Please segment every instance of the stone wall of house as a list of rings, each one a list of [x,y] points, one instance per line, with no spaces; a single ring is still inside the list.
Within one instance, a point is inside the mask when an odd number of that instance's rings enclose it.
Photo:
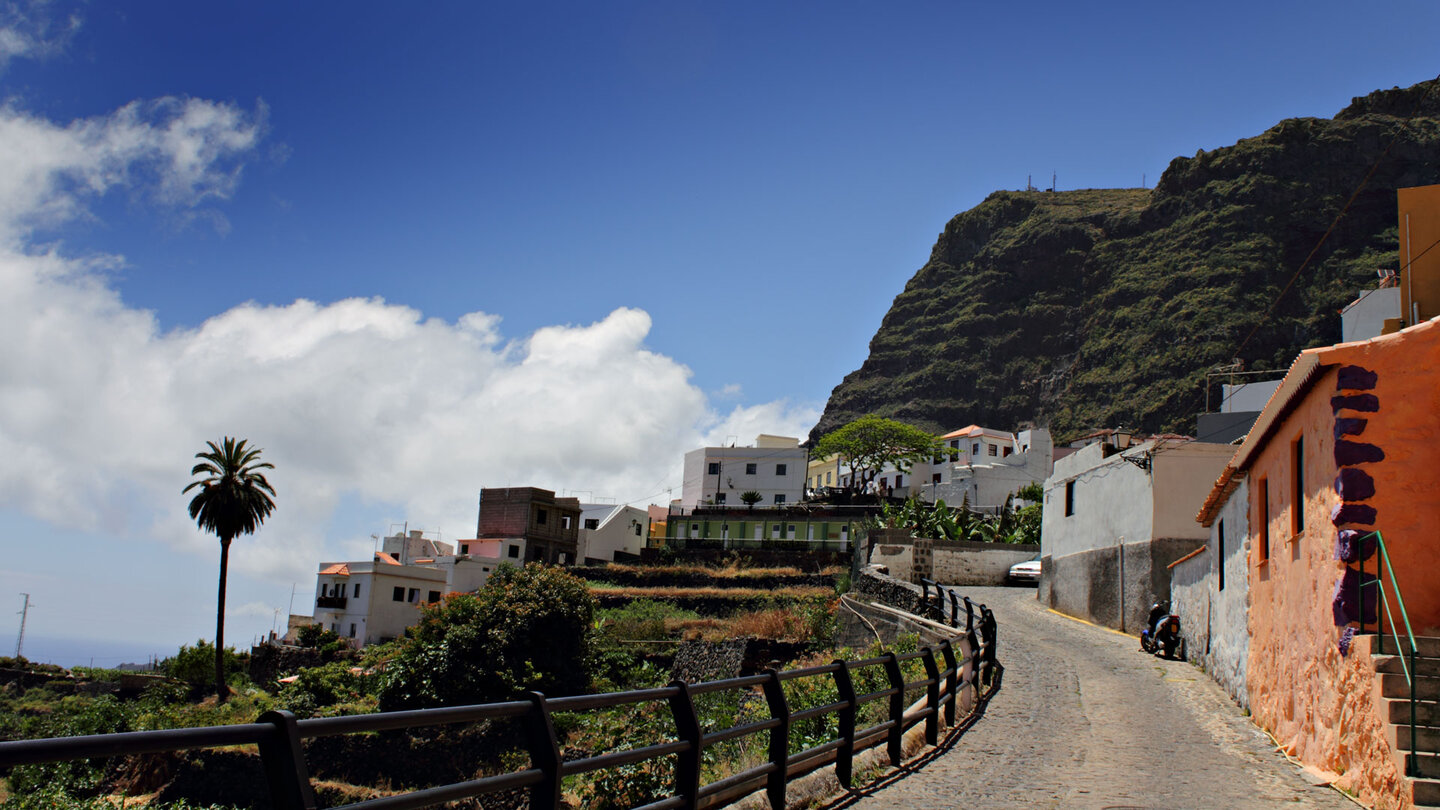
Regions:
[[[915,572],[914,546],[910,543],[900,544],[885,543],[872,546],[869,558],[869,565],[883,566],[890,576],[909,582],[914,580]]]
[[[1143,628],[1153,602],[1170,598],[1169,564],[1200,547],[1204,541],[1189,539],[1161,538],[1146,543],[1123,543],[1057,558],[1042,557],[1042,577],[1038,596],[1042,603],[1063,613],[1082,618],[1138,636]]]
[[[274,644],[263,644],[251,648],[248,672],[250,679],[263,688],[274,690],[277,685],[278,678],[293,674],[301,669],[320,665],[323,661],[322,655],[318,649],[311,647],[298,647]]]
[[[1247,540],[1249,512],[1249,490],[1247,481],[1242,477],[1230,496],[1216,514],[1209,527],[1210,535],[1206,548],[1201,554],[1173,565],[1171,569],[1171,605],[1180,616],[1190,658],[1200,664],[1242,707],[1250,708],[1247,678],[1250,641],[1249,621],[1249,565]]]
[[[932,579],[940,583],[960,585],[1001,585],[1006,583],[1009,569],[1013,565],[1033,558],[1040,550],[1039,544],[1015,544],[957,541],[935,541],[934,548]]]

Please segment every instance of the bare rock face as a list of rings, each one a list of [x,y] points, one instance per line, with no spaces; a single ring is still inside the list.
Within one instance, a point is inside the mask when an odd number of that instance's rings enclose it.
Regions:
[[[973,423],[1010,427],[1030,420],[1049,425],[1058,436],[1092,426],[1121,424],[1148,432],[1193,432],[1193,415],[1205,409],[1205,370],[1239,356],[1249,368],[1285,370],[1299,350],[1339,340],[1339,309],[1374,282],[1377,268],[1397,268],[1396,188],[1440,182],[1440,92],[1421,103],[1427,84],[1358,98],[1333,119],[1291,119],[1233,145],[1174,160],[1153,189],[997,192],[947,223],[928,259],[897,297],[871,342],[868,359],[833,390],[813,438],[871,411],[936,431]],[[1285,288],[1377,159],[1376,171],[1285,296]]]

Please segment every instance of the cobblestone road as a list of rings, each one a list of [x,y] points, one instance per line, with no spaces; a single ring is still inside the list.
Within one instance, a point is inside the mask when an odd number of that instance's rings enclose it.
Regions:
[[[1282,757],[1208,676],[1188,663],[1166,661],[1139,653],[1137,640],[1054,614],[1039,606],[1033,589],[966,588],[963,592],[993,608],[999,627],[999,659],[1005,668],[1002,686],[974,727],[919,768],[895,771],[825,806],[829,809],[1062,807],[1071,808],[1254,808],[1283,807],[1355,809],[1355,805],[1332,789],[1308,784],[1301,771]]]

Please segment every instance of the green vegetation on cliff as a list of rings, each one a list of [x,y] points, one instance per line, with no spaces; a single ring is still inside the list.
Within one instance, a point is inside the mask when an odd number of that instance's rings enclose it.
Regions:
[[[1194,433],[1194,414],[1204,409],[1205,370],[1238,357],[1251,369],[1285,369],[1301,349],[1339,340],[1339,309],[1375,283],[1377,269],[1397,269],[1396,188],[1440,182],[1440,96],[1435,81],[1360,97],[1333,119],[1290,119],[1232,146],[1174,159],[1154,189],[992,193],[982,204],[949,220],[926,262],[897,297],[872,340],[868,360],[834,389],[812,439],[870,412],[938,431],[975,423],[1008,429],[1026,421],[1049,426],[1059,439],[1090,427],[1124,425],[1151,432]],[[1267,319],[1267,311],[1377,160],[1376,171],[1329,238]]]

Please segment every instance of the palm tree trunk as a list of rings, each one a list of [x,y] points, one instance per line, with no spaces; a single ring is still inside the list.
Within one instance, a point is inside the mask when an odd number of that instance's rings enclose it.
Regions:
[[[224,703],[228,696],[228,688],[225,681],[224,664],[224,624],[229,545],[232,539],[228,537],[221,537],[222,551],[220,565],[218,592],[217,625],[215,648],[216,688],[217,702]]]

